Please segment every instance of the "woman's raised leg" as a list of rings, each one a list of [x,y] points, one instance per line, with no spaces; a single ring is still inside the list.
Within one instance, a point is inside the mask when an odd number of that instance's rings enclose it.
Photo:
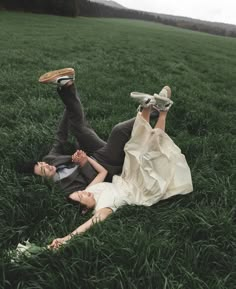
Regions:
[[[150,120],[150,115],[152,110],[152,106],[148,106],[150,107],[144,107],[142,110],[141,115],[148,123]]]
[[[166,119],[168,111],[160,111],[159,116],[159,117],[154,128],[159,128],[163,130],[164,131],[165,131],[166,121]]]

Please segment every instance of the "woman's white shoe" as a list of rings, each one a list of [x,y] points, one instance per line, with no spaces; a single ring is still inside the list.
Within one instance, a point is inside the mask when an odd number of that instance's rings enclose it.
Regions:
[[[154,96],[156,103],[154,106],[154,108],[160,111],[168,111],[172,105],[173,103],[174,102],[170,99],[171,95],[171,90],[169,86],[164,86],[166,87],[163,87],[159,94],[154,94]]]
[[[156,103],[154,96],[144,93],[138,92],[131,92],[130,95],[132,98],[139,102],[142,107],[148,107],[152,105],[155,105]]]

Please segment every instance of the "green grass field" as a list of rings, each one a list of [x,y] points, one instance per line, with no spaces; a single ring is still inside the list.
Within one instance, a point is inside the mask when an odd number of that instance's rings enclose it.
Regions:
[[[0,289],[40,288],[67,289],[72,288],[177,289],[236,289],[236,234],[235,215],[236,194],[235,190],[236,106],[236,39],[220,37],[140,21],[94,18],[73,18],[18,13],[0,12],[0,165],[0,245],[1,249],[0,268]],[[39,159],[48,152],[63,107],[53,86],[38,84],[38,77],[45,71],[74,66],[76,73],[76,83],[90,123],[101,137],[106,139],[113,125],[136,115],[136,105],[129,97],[130,91],[157,92],[166,84],[171,85],[174,103],[168,116],[167,131],[186,156],[192,171],[194,192],[186,196],[179,196],[159,203],[151,207],[124,207],[106,221],[93,227],[90,231],[73,239],[68,245],[56,252],[44,252],[33,258],[23,258],[19,264],[11,263],[6,250],[16,248],[17,243],[28,239],[38,245],[44,246],[56,237],[64,236],[86,220],[89,216],[80,216],[76,207],[65,202],[63,195],[57,188],[51,189],[48,183],[38,178],[19,175],[14,170],[15,165],[21,161],[31,158]]]

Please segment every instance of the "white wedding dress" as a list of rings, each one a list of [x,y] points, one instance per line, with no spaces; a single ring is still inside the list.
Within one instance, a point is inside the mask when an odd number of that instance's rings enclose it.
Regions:
[[[186,161],[185,157],[167,134],[162,129],[153,129],[147,121],[138,112],[134,125],[131,137],[125,146],[125,158],[122,172],[120,176],[114,176],[111,183],[99,183],[88,188],[88,191],[92,192],[96,201],[95,211],[105,207],[109,207],[114,211],[119,207],[125,204],[130,204],[150,206],[159,201],[178,194],[185,194],[190,193],[193,189],[190,169]]]

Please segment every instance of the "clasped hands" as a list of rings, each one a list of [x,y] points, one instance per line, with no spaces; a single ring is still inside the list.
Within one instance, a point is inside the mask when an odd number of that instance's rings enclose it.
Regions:
[[[84,151],[80,150],[77,150],[72,156],[72,162],[76,163],[80,165],[82,167],[86,164],[88,160],[88,156],[87,155]]]

